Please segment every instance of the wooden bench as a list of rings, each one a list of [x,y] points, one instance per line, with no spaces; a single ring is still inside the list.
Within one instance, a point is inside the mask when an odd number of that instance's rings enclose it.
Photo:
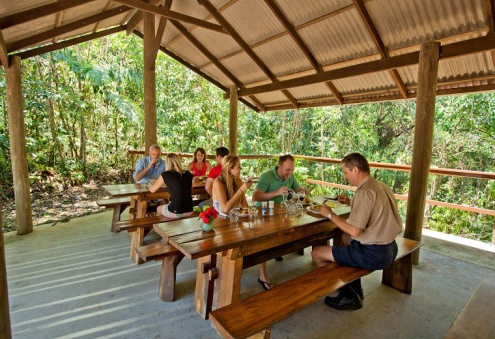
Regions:
[[[291,315],[326,295],[335,291],[347,284],[372,272],[372,270],[342,266],[337,263],[331,263],[278,285],[271,289],[215,310],[210,313],[210,320],[222,337],[227,338],[243,338],[254,336],[261,338],[270,338],[270,326]],[[421,246],[419,242],[403,238],[396,238],[399,252],[394,264],[383,270],[382,283],[406,293],[410,295],[412,288],[412,269],[411,254]]]
[[[111,232],[118,232],[119,230],[117,229],[115,224],[121,219],[121,215],[126,208],[130,206],[130,197],[120,197],[122,198],[104,199],[97,201],[97,205],[101,207],[109,208],[113,208],[113,215],[111,227]]]
[[[495,272],[489,272],[482,280],[476,290],[451,327],[443,339],[466,338],[474,337],[479,338],[495,338],[495,324],[492,313],[495,307]]]
[[[176,276],[177,267],[184,257],[182,253],[173,246],[164,242],[161,241],[142,246],[136,248],[136,252],[143,261],[145,262],[153,260],[158,261],[162,261],[162,267],[160,275],[159,287],[158,294],[161,300],[170,302],[174,301]]]
[[[136,249],[144,245],[144,238],[152,228],[154,224],[182,219],[185,219],[183,218],[172,219],[164,216],[156,216],[152,217],[134,219],[124,220],[116,222],[116,227],[119,231],[126,230],[131,234],[131,239],[130,256],[133,261],[138,265],[143,263],[143,259],[136,253]],[[195,212],[190,216],[185,218],[197,217],[199,213]]]

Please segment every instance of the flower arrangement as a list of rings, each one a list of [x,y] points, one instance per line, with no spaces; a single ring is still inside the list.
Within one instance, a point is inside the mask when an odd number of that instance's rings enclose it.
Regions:
[[[199,206],[195,206],[194,209],[196,212],[200,212],[198,219],[202,219],[203,223],[208,224],[218,217],[218,211],[213,207],[211,207],[207,205],[206,205],[201,208]]]

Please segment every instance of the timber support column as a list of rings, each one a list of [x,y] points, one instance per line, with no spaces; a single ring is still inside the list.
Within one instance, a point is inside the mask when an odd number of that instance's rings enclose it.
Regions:
[[[11,150],[12,168],[15,199],[17,230],[17,235],[27,234],[33,231],[32,213],[30,191],[25,134],[21,74],[21,57],[15,56],[11,58],[10,67],[5,67],[7,94],[7,106],[9,125],[9,133]]]
[[[145,155],[150,147],[157,142],[156,111],[156,80],[155,67],[156,53],[154,52],[155,36],[155,15],[152,13],[144,12],[143,15],[144,41],[143,45],[144,63],[144,72],[143,76],[144,80],[144,120],[145,148]]]
[[[0,338],[4,338],[9,339],[12,337],[11,334],[10,315],[9,311],[8,292],[5,257],[4,244],[3,230],[2,221],[2,202],[0,199]]]
[[[238,96],[236,87],[231,87],[230,90],[230,97],[229,95],[230,100],[229,121],[229,148],[230,154],[237,155],[238,147]]]
[[[415,129],[413,153],[406,218],[406,223],[404,237],[418,241],[422,240],[421,239],[427,190],[427,185],[432,153],[432,144],[434,125],[434,119],[439,57],[440,42],[428,42],[421,45],[420,50],[418,78],[418,89],[416,107],[416,114]],[[412,254],[412,263],[416,265],[419,261],[419,250]]]

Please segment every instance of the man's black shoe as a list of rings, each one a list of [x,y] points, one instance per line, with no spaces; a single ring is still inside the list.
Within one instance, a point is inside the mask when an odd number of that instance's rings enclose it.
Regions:
[[[362,308],[363,306],[361,300],[357,294],[356,293],[355,297],[349,299],[343,295],[343,293],[336,297],[326,297],[324,301],[326,305],[327,305],[332,308],[338,310],[357,310]]]
[[[281,257],[276,257],[275,260],[278,261],[283,261],[283,257],[279,256]]]
[[[364,295],[362,287],[361,289],[360,289],[356,292],[362,302],[364,299]],[[341,298],[343,292],[340,292],[338,296],[337,297],[333,297],[334,298]],[[329,298],[333,298],[331,297],[329,297]]]
[[[358,295],[361,301],[364,300],[364,295],[362,287],[361,289],[360,289],[357,291],[356,292]]]

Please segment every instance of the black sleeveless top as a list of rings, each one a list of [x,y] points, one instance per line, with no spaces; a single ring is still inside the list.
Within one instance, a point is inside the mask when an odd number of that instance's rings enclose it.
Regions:
[[[161,174],[168,191],[170,195],[170,202],[168,206],[168,210],[173,213],[178,214],[189,212],[193,211],[192,188],[192,181],[193,177],[191,173],[187,171],[183,173],[181,173],[174,171],[166,171]]]

